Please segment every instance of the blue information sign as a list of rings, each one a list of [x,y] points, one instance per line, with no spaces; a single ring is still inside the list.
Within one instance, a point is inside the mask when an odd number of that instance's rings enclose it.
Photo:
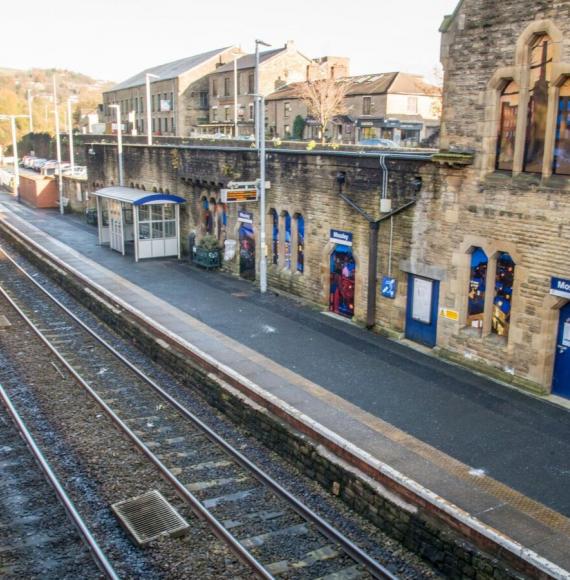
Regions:
[[[352,246],[353,233],[337,230],[331,229],[330,234],[330,241],[339,244],[348,246]]]
[[[556,277],[551,277],[551,294],[567,298],[570,298],[570,280]]]
[[[385,298],[395,299],[397,290],[397,280],[394,278],[386,276],[383,276],[382,281],[381,288],[381,292],[382,296],[387,297]]]

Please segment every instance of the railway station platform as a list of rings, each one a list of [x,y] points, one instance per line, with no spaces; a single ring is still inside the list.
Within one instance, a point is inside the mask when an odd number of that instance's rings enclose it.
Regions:
[[[361,462],[394,478],[459,521],[557,577],[570,577],[570,515],[570,409],[545,398],[538,398],[480,376],[409,347],[331,317],[291,299],[271,293],[262,295],[248,282],[221,273],[203,271],[173,259],[139,262],[97,245],[97,229],[82,222],[80,218],[21,206],[8,194],[0,193],[0,221],[20,232],[62,263],[141,314],[144,318],[203,353],[208,360],[232,369],[256,395],[256,402],[263,405],[263,401],[335,443],[336,447],[360,458]]]

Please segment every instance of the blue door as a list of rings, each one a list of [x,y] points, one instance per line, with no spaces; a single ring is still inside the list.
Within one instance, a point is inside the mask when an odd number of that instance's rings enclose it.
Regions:
[[[433,348],[436,344],[439,291],[439,281],[410,274],[408,276],[408,287],[406,321],[406,327],[405,332],[406,338]]]
[[[558,332],[552,390],[553,394],[568,398],[570,398],[570,301],[560,311]]]

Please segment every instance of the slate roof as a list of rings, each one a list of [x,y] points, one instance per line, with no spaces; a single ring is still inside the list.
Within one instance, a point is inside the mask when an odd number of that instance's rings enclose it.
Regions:
[[[146,73],[151,73],[159,76],[161,81],[175,78],[184,73],[202,64],[227,50],[232,47],[225,47],[213,50],[174,61],[146,69],[131,77],[115,85],[107,92],[111,92],[132,87],[143,85],[145,84],[145,77]]]
[[[424,81],[421,76],[406,73],[396,72],[383,73],[339,78],[339,82],[347,82],[351,85],[347,92],[347,96],[380,94],[389,93],[412,95],[441,95],[441,89]],[[297,98],[298,87],[303,83],[291,83],[267,96],[265,100],[270,101]]]
[[[240,70],[255,67],[255,52],[241,57],[237,60],[237,69]],[[277,49],[260,52],[260,63],[266,61],[280,53],[286,51],[286,47],[282,47]],[[234,66],[233,61],[216,69],[215,73],[222,72],[229,72],[234,70]]]

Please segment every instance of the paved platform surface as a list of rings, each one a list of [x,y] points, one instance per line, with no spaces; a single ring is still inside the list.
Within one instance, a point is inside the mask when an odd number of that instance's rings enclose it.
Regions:
[[[71,216],[61,216],[52,211],[31,209],[17,204],[11,196],[0,193],[0,217],[19,228],[65,262],[183,338],[352,443],[476,517],[562,567],[570,570],[570,412],[564,408],[514,390],[345,322],[339,321],[287,298],[270,293],[263,296],[249,283],[218,272],[205,272],[174,260],[136,262],[97,244],[96,229]]]

